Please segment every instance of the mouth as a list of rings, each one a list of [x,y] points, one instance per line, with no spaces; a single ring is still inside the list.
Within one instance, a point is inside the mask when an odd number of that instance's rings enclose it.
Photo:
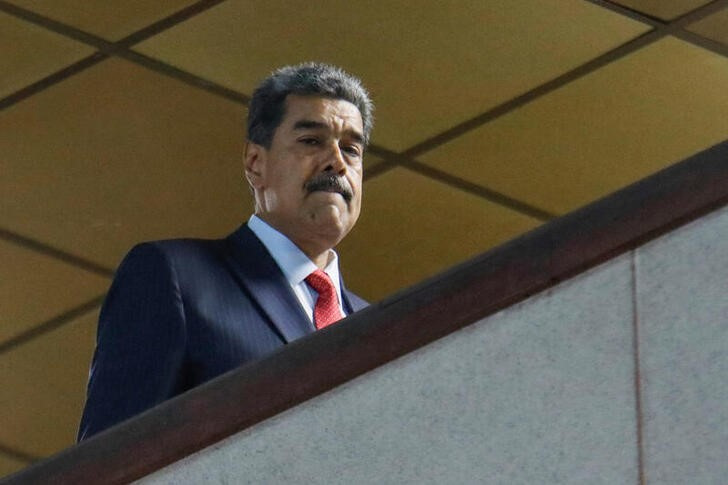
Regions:
[[[336,193],[342,196],[347,204],[353,199],[353,193],[343,178],[332,174],[321,174],[309,180],[304,187],[307,193],[319,192]]]
[[[336,190],[326,189],[322,189],[318,190],[315,190],[310,193],[316,192],[320,192],[334,194],[338,194],[342,196],[343,198],[344,194]]]

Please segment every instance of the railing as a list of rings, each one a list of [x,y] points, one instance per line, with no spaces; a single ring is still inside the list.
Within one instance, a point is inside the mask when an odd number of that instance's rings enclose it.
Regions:
[[[414,350],[616,256],[718,208],[728,204],[728,140],[648,178],[563,217],[354,314],[341,323],[297,341],[266,358],[226,374],[8,478],[0,483],[61,483],[125,483],[148,474]]]

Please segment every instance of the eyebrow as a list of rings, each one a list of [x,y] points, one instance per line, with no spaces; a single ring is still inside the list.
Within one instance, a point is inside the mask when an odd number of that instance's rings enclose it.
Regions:
[[[293,127],[294,131],[298,130],[315,129],[323,129],[328,130],[329,126],[325,123],[317,121],[304,119],[296,122]],[[345,133],[352,137],[356,141],[363,144],[364,138],[362,134],[355,130],[346,130]]]

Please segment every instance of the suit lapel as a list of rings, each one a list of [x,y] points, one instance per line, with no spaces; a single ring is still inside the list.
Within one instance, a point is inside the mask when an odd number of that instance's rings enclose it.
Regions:
[[[340,283],[343,303],[344,309],[347,315],[353,313],[362,309],[369,305],[368,303],[347,289],[344,284],[343,279],[340,278]]]
[[[286,342],[290,342],[314,331],[314,328],[280,269],[263,245],[247,226],[243,225],[240,229],[226,239],[224,255],[239,282],[259,305],[272,324],[280,333]]]

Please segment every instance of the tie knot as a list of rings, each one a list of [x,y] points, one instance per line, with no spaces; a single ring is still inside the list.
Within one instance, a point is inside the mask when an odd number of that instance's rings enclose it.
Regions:
[[[320,269],[317,269],[304,279],[319,295],[330,295],[336,292],[329,275]]]
[[[325,327],[339,320],[344,316],[341,311],[339,306],[335,288],[330,278],[324,271],[317,269],[304,279],[318,294],[314,307],[314,323],[317,329]]]

